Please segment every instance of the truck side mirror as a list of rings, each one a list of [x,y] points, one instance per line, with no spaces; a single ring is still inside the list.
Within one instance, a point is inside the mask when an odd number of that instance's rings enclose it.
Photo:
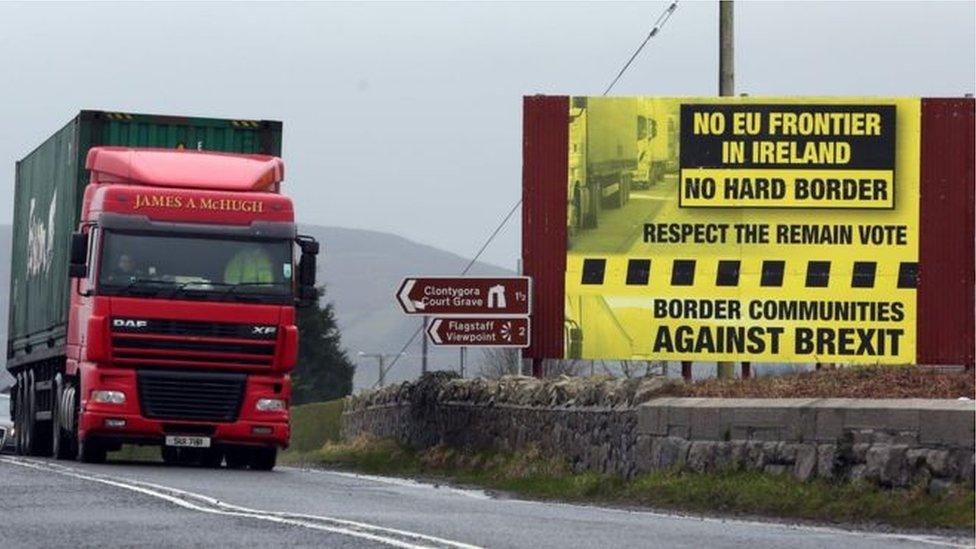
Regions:
[[[301,251],[301,255],[298,267],[298,306],[309,306],[316,302],[318,297],[318,293],[316,289],[316,261],[320,248],[319,243],[313,238],[309,236],[300,235],[295,239]]]
[[[82,278],[87,276],[88,270],[87,260],[89,239],[88,233],[77,232],[72,234],[70,256],[69,276],[72,278]]]

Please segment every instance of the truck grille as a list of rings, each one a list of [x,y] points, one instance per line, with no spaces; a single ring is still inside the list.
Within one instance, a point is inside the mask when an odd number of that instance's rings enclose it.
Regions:
[[[113,319],[112,334],[113,360],[122,364],[165,366],[252,366],[267,367],[273,364],[277,331],[275,326],[166,320],[157,319],[134,321],[123,319]]]
[[[230,422],[237,420],[242,400],[246,381],[246,374],[230,373],[202,373],[183,371],[155,370],[140,370],[137,375],[138,389],[142,414],[146,417],[156,419],[173,419]]]
[[[138,324],[134,323],[127,324],[125,318],[113,318],[113,331],[125,333],[150,333],[162,335],[210,337],[219,338],[230,338],[275,340],[276,336],[276,330],[254,330],[256,325],[244,324],[156,319],[140,320]]]

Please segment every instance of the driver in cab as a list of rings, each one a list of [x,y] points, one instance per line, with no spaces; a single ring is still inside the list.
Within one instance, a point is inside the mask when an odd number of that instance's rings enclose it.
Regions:
[[[139,267],[133,256],[127,253],[123,253],[118,256],[116,263],[109,272],[108,279],[111,282],[128,282],[146,275]]]
[[[241,250],[234,255],[227,264],[224,273],[224,284],[272,284],[274,281],[272,261],[264,250],[258,248]]]

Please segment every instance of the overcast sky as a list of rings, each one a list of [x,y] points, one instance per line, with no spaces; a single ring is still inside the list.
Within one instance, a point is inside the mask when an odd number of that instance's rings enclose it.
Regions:
[[[295,198],[300,222],[388,231],[469,256],[520,196],[521,96],[529,94],[599,94],[667,3],[641,3],[213,4],[0,4],[0,223],[10,223],[14,162],[83,108],[122,111],[283,120],[288,193]],[[937,3],[739,2],[736,6],[736,88],[750,94],[959,96],[975,90],[974,2]],[[614,90],[619,95],[711,95],[717,92],[717,3],[684,2]],[[513,268],[519,252],[519,225],[517,217],[484,256],[493,263]]]

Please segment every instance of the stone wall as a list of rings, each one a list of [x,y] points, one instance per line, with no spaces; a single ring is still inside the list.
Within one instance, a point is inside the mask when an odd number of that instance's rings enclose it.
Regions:
[[[677,466],[701,472],[732,468],[791,474],[803,480],[816,477],[844,480],[863,479],[887,486],[906,486],[923,482],[936,490],[958,481],[973,483],[976,404],[972,401],[932,400],[806,399],[726,399],[665,397],[673,382],[658,377],[635,380],[587,380],[578,378],[544,381],[527,378],[504,378],[500,380],[460,380],[442,374],[349,398],[342,419],[342,435],[349,439],[366,433],[421,449],[441,443],[513,452],[535,444],[544,455],[565,459],[575,471],[595,471],[626,476]]]
[[[887,486],[905,486],[917,483],[933,483],[936,488],[952,481],[973,482],[976,405],[973,401],[911,399],[758,399],[658,398],[639,407],[637,432],[639,463],[638,470],[649,470],[677,465],[700,471],[730,466],[773,473],[789,472],[801,479],[819,477],[848,480],[866,479]]]

